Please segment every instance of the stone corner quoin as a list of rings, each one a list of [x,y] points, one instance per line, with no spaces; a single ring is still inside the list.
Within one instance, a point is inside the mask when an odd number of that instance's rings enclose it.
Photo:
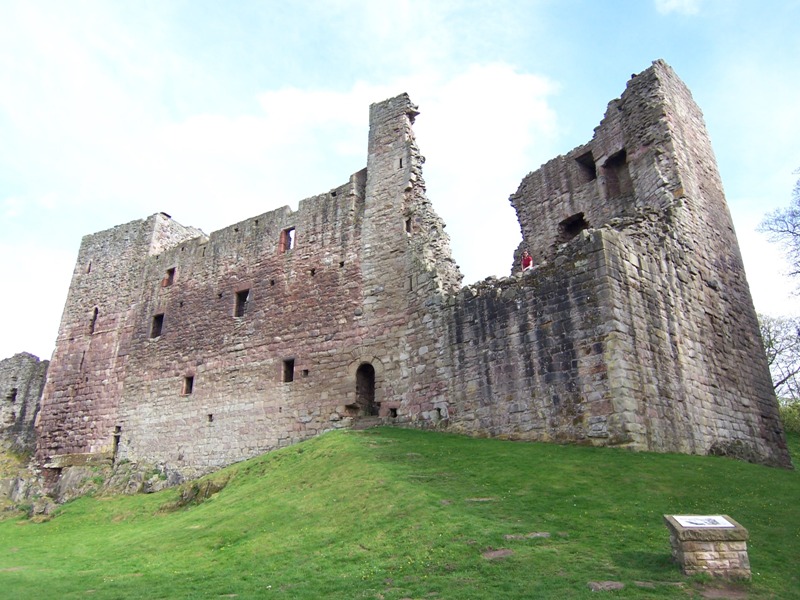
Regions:
[[[443,224],[426,196],[421,157],[412,128],[418,109],[405,94],[371,105],[367,166],[335,189],[301,201],[297,212],[285,206],[206,235],[161,213],[83,237],[43,393],[36,426],[36,459],[53,482],[65,468],[95,459],[157,463],[187,478],[337,428],[386,423],[518,439],[621,446],[639,450],[727,455],[773,466],[791,466],[741,257],[702,114],[685,85],[665,62],[658,61],[629,81],[621,97],[612,101],[592,140],[527,175],[511,198],[523,235],[509,276],[462,287]],[[521,273],[521,250],[528,248],[537,267]]]

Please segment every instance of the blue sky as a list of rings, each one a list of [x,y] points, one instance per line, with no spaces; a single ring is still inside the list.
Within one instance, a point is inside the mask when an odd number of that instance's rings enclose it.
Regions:
[[[590,140],[610,101],[621,94],[629,77],[663,57],[685,81],[703,110],[731,208],[757,310],[774,315],[798,313],[780,251],[754,230],[766,211],[788,204],[800,164],[800,1],[688,0],[469,0],[169,1],[92,1],[0,0],[0,335],[0,359],[24,350],[49,359],[82,236],[161,211],[207,232],[328,190],[365,166],[369,104],[406,91],[421,108],[415,129],[423,155],[429,198],[448,225],[454,255],[468,284],[490,275],[507,275],[520,233],[508,199],[523,176],[551,158]]]

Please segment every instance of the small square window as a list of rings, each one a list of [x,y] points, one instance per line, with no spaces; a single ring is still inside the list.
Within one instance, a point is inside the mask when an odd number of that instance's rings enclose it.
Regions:
[[[162,335],[163,326],[164,318],[164,313],[160,314],[153,315],[153,317],[151,328],[150,338],[156,338]]]
[[[182,390],[181,394],[185,396],[193,393],[194,380],[194,376],[185,376],[183,382]]]

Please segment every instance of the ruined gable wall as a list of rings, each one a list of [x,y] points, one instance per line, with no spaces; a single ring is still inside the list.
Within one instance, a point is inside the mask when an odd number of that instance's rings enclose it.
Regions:
[[[39,404],[45,381],[49,360],[40,360],[30,353],[19,353],[0,362],[0,448],[26,453],[32,452],[35,448],[34,422],[39,409]]]

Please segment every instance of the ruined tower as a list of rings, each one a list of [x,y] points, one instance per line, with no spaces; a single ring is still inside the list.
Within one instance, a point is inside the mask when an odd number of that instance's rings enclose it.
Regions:
[[[524,240],[539,265],[536,270],[460,288],[461,275],[451,256],[445,228],[426,197],[421,157],[411,129],[418,111],[405,94],[371,106],[367,166],[334,190],[301,201],[297,211],[283,207],[206,235],[162,213],[83,238],[44,392],[38,427],[37,458],[53,478],[64,468],[97,460],[156,463],[182,476],[190,476],[360,420],[441,428],[473,434],[620,446],[643,450],[727,454],[772,465],[790,464],[738,247],[701,114],[684,85],[661,61],[631,80],[621,98],[613,101],[591,141],[528,175],[512,198]]]

